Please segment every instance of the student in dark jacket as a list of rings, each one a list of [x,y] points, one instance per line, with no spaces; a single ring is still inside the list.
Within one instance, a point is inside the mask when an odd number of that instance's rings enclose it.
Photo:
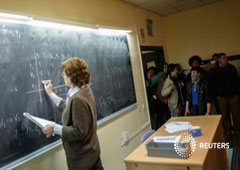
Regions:
[[[63,145],[66,154],[68,169],[71,170],[103,170],[100,155],[100,148],[97,133],[97,114],[95,101],[91,90],[88,84],[90,77],[85,61],[79,58],[73,58],[63,62],[62,65],[63,75],[65,84],[70,88],[67,94],[67,99],[65,100],[58,96],[52,92],[52,84],[50,80],[43,81],[46,92],[59,109],[63,111],[62,116],[62,125],[56,124],[49,124],[43,129],[43,133],[48,137],[52,136],[54,133],[62,137]]]
[[[210,76],[211,92],[213,97],[216,97],[219,105],[220,111],[222,115],[223,124],[225,137],[226,140],[229,140],[231,136],[231,123],[230,114],[231,114],[233,122],[233,130],[236,135],[236,136],[240,137],[240,101],[239,97],[240,91],[240,79],[237,71],[235,67],[231,64],[229,64],[225,53],[220,53],[219,56],[217,64],[214,67],[210,72]]]
[[[149,80],[146,80],[150,86],[151,87],[147,87],[147,91],[149,95],[150,94],[149,92],[152,87],[152,95],[154,100],[155,110],[156,116],[152,115],[155,116],[151,118],[152,125],[152,127],[156,127],[153,129],[157,130],[160,127],[170,118],[170,113],[167,104],[167,97],[163,97],[161,94],[161,91],[163,87],[165,79],[166,79],[168,70],[167,71],[168,65],[167,63],[164,63],[163,68],[160,72],[155,75],[150,79],[149,78],[149,71],[147,75],[147,76]],[[156,121],[152,118],[156,117]],[[148,96],[148,98],[149,100],[151,96]],[[149,103],[149,107],[151,110],[150,106],[151,106]],[[154,121],[153,123],[152,121],[153,119]]]
[[[202,61],[201,57],[196,55],[195,55],[190,58],[189,59],[189,66],[192,68],[197,67],[201,67]],[[201,74],[201,77],[206,80],[208,81],[209,80],[209,76],[207,72],[204,70],[203,70]],[[185,81],[190,82],[191,82],[191,74],[190,72],[187,76],[187,80]]]
[[[203,70],[199,67],[193,67],[191,70],[191,82],[188,82],[187,87],[186,104],[185,115],[208,115],[210,114],[211,106],[211,98],[210,98],[208,82],[204,79],[201,77],[202,71]]]
[[[179,64],[175,64],[177,65],[178,73],[178,79],[180,84],[181,92],[182,90],[183,99],[184,103],[183,101],[183,108],[180,114],[180,116],[184,116],[185,110],[186,92],[187,94],[187,80],[186,75],[185,75],[183,70],[182,69],[181,65]]]
[[[147,70],[146,77],[146,81],[145,79],[146,85],[147,94],[149,109],[151,124],[152,129],[157,129],[157,122],[158,106],[157,97],[155,93],[156,85],[157,84],[153,85],[152,84],[150,80],[155,76],[156,71],[155,67],[151,67]]]
[[[158,74],[161,74],[158,79],[156,89],[156,93],[159,101],[158,103],[159,107],[159,111],[157,115],[157,128],[160,128],[171,116],[170,112],[168,108],[168,98],[161,95],[161,91],[163,87],[165,81],[167,77],[168,69],[168,64],[166,63],[164,63],[162,71]]]

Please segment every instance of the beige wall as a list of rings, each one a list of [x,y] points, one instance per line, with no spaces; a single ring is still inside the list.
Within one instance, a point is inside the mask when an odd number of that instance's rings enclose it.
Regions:
[[[211,55],[216,52],[225,52],[230,55],[240,54],[240,21],[239,23],[240,15],[240,0],[225,0],[218,3],[202,7],[189,10],[164,17],[163,21],[164,25],[164,32],[166,40],[166,45],[167,49],[166,53],[170,61],[176,63],[181,63],[185,69],[188,67],[188,58],[193,55],[199,55],[206,59],[211,58]]]
[[[163,21],[162,17],[156,14],[153,14],[147,11],[140,8],[137,8],[133,11],[135,12],[137,27],[138,34],[139,40],[140,45],[145,46],[163,46],[164,44],[163,25]],[[147,34],[147,30],[146,19],[151,19],[153,22],[153,36],[148,36]],[[143,28],[145,33],[145,41],[141,38],[140,29]]]
[[[130,134],[134,132],[149,120],[146,105],[146,98],[142,72],[142,66],[139,54],[139,47],[137,35],[137,27],[145,27],[145,17],[147,17],[154,20],[154,28],[155,37],[147,39],[145,45],[161,45],[163,40],[161,34],[161,17],[124,3],[118,0],[90,0],[86,1],[82,0],[69,0],[65,1],[53,0],[43,0],[39,1],[27,0],[6,0],[8,1],[0,0],[0,9],[4,10],[20,12],[34,15],[78,22],[89,24],[96,24],[103,25],[126,28],[133,30],[133,31],[129,36],[130,51],[137,99],[138,104],[144,104],[146,108],[139,110],[135,109],[119,117],[99,128],[98,131],[102,152],[102,158],[104,166],[106,170],[121,170],[125,169],[124,158],[140,144],[140,135],[136,138],[128,145],[124,147],[120,147],[120,139],[123,131],[129,131]],[[17,170],[67,170],[64,152],[62,147],[58,147],[27,163],[17,168]]]

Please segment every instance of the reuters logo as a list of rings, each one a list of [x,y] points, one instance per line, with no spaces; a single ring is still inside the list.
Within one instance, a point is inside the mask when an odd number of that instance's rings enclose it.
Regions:
[[[174,148],[177,154],[182,157],[187,158],[191,156],[195,150],[196,148],[196,144],[195,140],[192,136],[187,133],[183,133],[179,135],[178,135],[175,140],[174,144]]]

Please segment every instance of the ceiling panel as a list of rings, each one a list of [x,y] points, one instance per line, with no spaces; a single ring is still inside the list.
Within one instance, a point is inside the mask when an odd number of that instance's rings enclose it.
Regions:
[[[159,14],[163,16],[166,15],[189,9],[198,7],[209,4],[221,1],[223,0],[121,0],[133,5],[146,9]]]

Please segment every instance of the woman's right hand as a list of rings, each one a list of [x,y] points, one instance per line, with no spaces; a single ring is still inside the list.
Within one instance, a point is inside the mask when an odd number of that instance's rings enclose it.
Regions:
[[[42,82],[44,86],[44,88],[47,94],[50,95],[51,95],[52,91],[52,84],[51,80],[43,80]]]

